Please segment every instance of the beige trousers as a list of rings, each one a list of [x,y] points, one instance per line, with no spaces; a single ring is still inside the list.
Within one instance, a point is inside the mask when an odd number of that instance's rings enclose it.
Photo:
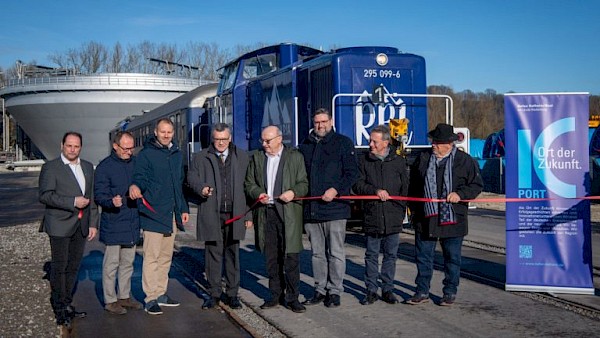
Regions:
[[[160,296],[166,294],[169,279],[168,274],[170,269],[173,254],[174,244],[177,228],[173,224],[173,233],[167,237],[160,233],[148,231],[143,231],[143,254],[144,252],[142,271],[142,284],[143,290],[146,295],[145,299],[145,303],[155,300]]]

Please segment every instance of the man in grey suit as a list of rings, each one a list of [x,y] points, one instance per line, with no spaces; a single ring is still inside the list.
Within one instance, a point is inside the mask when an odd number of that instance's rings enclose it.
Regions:
[[[41,224],[40,231],[49,234],[51,253],[51,268],[50,272],[51,302],[58,325],[71,326],[71,322],[74,317],[82,318],[86,316],[86,312],[77,312],[71,305],[74,287],[77,280],[78,271],[83,255],[86,236],[88,241],[92,240],[97,233],[98,213],[93,197],[94,168],[91,163],[79,158],[82,145],[82,135],[76,132],[66,132],[62,140],[60,157],[44,164],[39,177],[39,201],[45,205],[45,212]]]

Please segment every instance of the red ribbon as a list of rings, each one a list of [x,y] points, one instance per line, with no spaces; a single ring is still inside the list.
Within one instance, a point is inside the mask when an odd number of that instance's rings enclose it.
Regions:
[[[600,200],[600,196],[583,196],[585,197],[563,198],[487,198],[465,199],[461,199],[460,202],[475,202],[473,203],[482,202],[503,203],[522,202],[526,202],[547,201],[563,199],[595,200]],[[437,199],[401,196],[389,196],[388,200],[398,200],[418,202],[445,202],[445,199]],[[350,195],[348,196],[338,196],[333,199],[348,200],[381,200],[377,195]],[[296,198],[293,200],[311,200],[322,199],[322,196],[313,196],[309,197]]]
[[[82,219],[83,215],[83,209],[79,209],[78,215],[78,219]]]
[[[227,225],[232,223],[240,219],[246,215],[249,212],[255,208],[260,201],[260,198],[258,198],[248,209],[244,214],[238,215],[232,218],[225,221],[224,225]]]
[[[600,196],[583,196],[585,197],[563,198],[486,198],[468,199],[460,200],[460,202],[475,202],[502,203],[525,202],[529,202],[546,201],[564,199],[595,200],[600,200]],[[417,202],[445,202],[445,199],[437,199],[401,196],[389,196],[389,200],[395,200]],[[377,195],[350,195],[348,196],[338,196],[333,199],[346,200],[381,200]],[[260,199],[257,199],[254,203],[244,214],[236,216],[226,221],[225,224],[229,224],[242,218],[256,206]],[[306,197],[293,198],[293,201],[308,200],[317,200],[322,199],[322,196],[310,196]]]
[[[142,197],[142,202],[145,207],[151,211],[151,212],[156,213],[155,209],[146,201],[144,197]]]

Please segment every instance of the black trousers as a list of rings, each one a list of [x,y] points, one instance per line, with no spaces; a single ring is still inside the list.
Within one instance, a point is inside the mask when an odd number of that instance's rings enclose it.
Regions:
[[[55,315],[59,316],[63,315],[66,310],[67,306],[71,305],[74,289],[77,279],[80,265],[83,255],[85,244],[85,238],[82,234],[79,227],[71,237],[60,237],[50,236],[51,258],[50,283],[51,289],[51,302]]]
[[[230,297],[236,297],[238,293],[240,283],[239,240],[233,240],[232,224],[221,227],[222,237],[220,241],[209,241],[205,242],[205,266],[206,276],[209,286],[209,291],[210,296],[218,298],[222,294],[221,282],[221,278],[223,270],[223,260],[224,262],[224,272],[226,287],[226,294]],[[224,225],[225,221],[231,218],[231,213],[220,213],[220,224]]]
[[[285,302],[291,302],[298,299],[300,275],[299,270],[299,253],[285,253],[285,229],[284,224],[276,209],[269,206],[266,213],[267,217],[267,221],[265,225],[265,245],[264,252],[266,260],[266,267],[269,280],[269,288],[273,299],[281,299],[285,293]]]

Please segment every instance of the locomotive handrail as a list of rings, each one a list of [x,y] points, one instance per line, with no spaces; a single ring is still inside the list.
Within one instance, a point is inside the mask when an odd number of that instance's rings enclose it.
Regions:
[[[296,128],[294,128],[295,132],[294,133],[295,146],[298,146],[299,144],[299,134],[298,129],[299,131],[299,124],[298,126],[299,121],[298,106],[298,97],[294,97],[294,121]]]
[[[441,94],[400,94],[394,93],[390,94],[386,93],[383,97],[403,97],[426,98],[442,98],[446,99],[446,123],[452,125],[453,125],[453,101],[451,97],[447,95]],[[335,113],[336,109],[335,105],[337,98],[342,97],[360,97],[367,96],[372,97],[372,94],[366,93],[340,93],[333,96],[332,101],[332,119],[335,126]]]

